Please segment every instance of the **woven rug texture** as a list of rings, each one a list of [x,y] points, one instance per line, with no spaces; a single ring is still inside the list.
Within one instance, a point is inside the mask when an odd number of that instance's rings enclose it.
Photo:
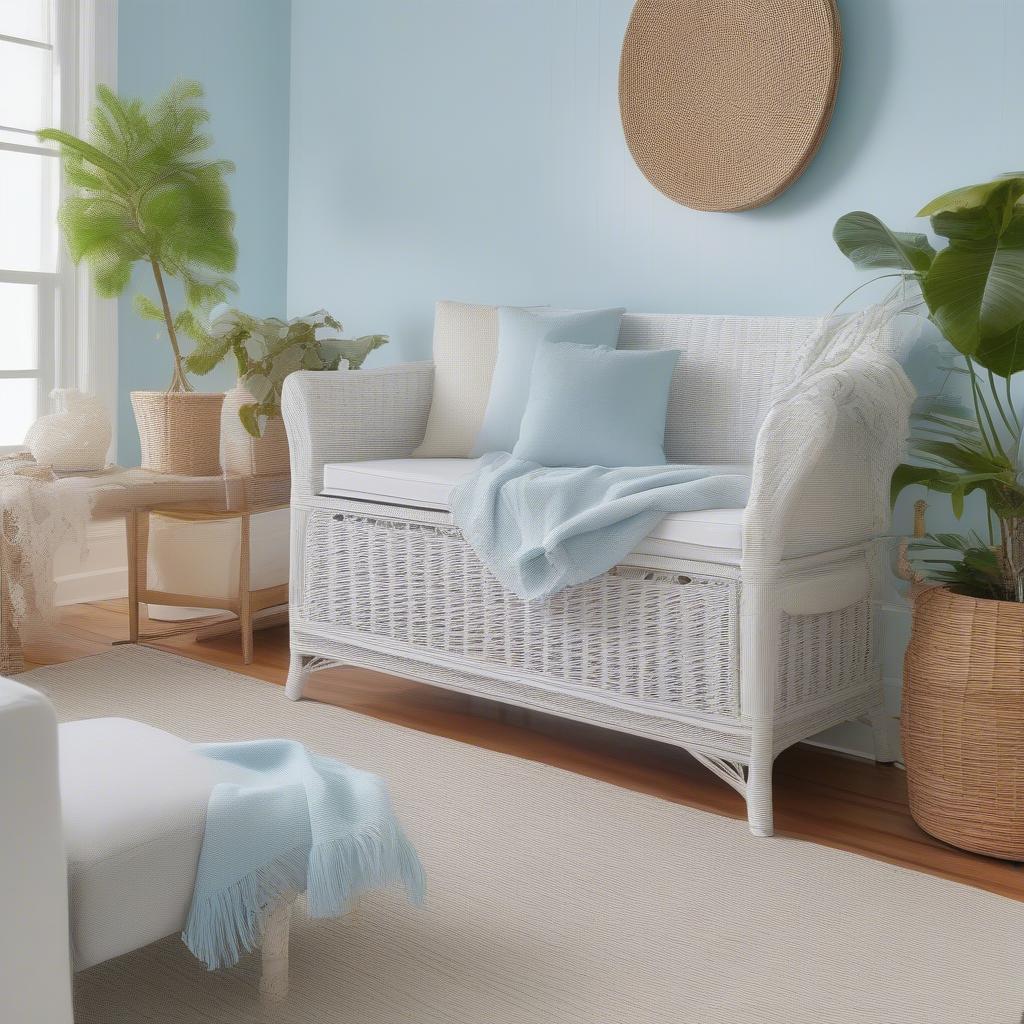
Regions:
[[[786,838],[754,839],[742,823],[559,770],[308,701],[292,704],[279,686],[154,650],[127,647],[18,677],[48,694],[62,720],[113,715],[134,718],[199,742],[285,736],[388,778],[398,816],[419,851],[428,876],[427,902],[420,910],[390,892],[367,898],[350,921],[311,921],[300,915],[293,926],[291,994],[281,1006],[263,1006],[257,996],[258,956],[249,956],[234,970],[208,973],[175,936],[76,976],[76,1024],[615,1024],[1018,1024],[1024,1005],[1024,906],[1012,900],[840,851]]]

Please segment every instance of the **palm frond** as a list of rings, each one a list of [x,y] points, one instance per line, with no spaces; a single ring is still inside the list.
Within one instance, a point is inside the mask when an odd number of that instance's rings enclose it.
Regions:
[[[908,547],[908,554],[912,562],[918,565],[930,580],[947,585],[965,595],[1000,600],[1013,600],[1007,589],[1002,562],[999,550],[985,544],[976,532],[965,535],[944,533],[927,535],[911,542]]]
[[[151,264],[155,275],[180,279],[190,308],[199,309],[224,300],[236,288],[230,277],[237,264],[234,218],[226,176],[234,170],[232,162],[208,156],[211,139],[206,129],[211,117],[202,104],[203,90],[197,81],[179,80],[153,103],[119,97],[106,86],[99,85],[88,138],[82,139],[56,129],[43,129],[38,135],[59,145],[71,194],[63,203],[58,217],[73,260],[89,264],[99,293],[111,296],[121,294],[130,282],[132,266],[140,260]],[[135,306],[144,317],[164,319],[173,348],[177,351],[177,329],[190,336],[201,335],[199,321],[171,313],[147,299]]]

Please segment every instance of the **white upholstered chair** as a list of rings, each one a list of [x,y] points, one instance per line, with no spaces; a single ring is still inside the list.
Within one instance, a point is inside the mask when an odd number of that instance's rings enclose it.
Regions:
[[[63,844],[57,756],[57,726],[54,711],[44,697],[32,689],[0,678],[0,908],[0,1020],[30,1024],[72,1024],[67,875]]]
[[[220,781],[241,781],[238,768],[198,755],[186,741],[141,723],[117,717],[57,724],[50,703],[36,691],[0,677],[0,920],[0,1021],[21,1024],[70,1024],[70,970],[81,970],[182,931],[189,911],[211,789]],[[271,914],[264,936],[261,993],[271,1000],[287,993],[288,901]]]
[[[882,702],[874,605],[880,538],[887,526],[889,479],[906,435],[913,388],[893,356],[896,334],[892,319],[869,311],[846,320],[825,346],[822,320],[809,318],[625,315],[619,347],[680,349],[666,429],[666,453],[673,463],[745,464],[753,475],[748,507],[669,516],[621,565],[597,579],[541,602],[525,603],[508,594],[487,572],[451,522],[446,494],[470,463],[410,459],[424,432],[432,396],[432,365],[425,363],[338,373],[296,373],[286,380],[283,406],[292,459],[291,660],[287,693],[298,699],[310,672],[335,665],[361,665],[481,696],[681,745],[746,798],[752,832],[772,834],[771,774],[774,757],[785,747],[843,720],[863,718],[874,727],[878,759],[892,760]]]

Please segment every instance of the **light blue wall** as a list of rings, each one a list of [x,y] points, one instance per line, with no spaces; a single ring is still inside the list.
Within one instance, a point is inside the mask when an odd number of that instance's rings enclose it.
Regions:
[[[239,303],[250,311],[265,315],[284,315],[286,305],[287,203],[290,30],[290,0],[120,0],[118,7],[118,91],[123,95],[153,99],[177,77],[193,78],[204,84],[216,155],[233,160],[238,168],[230,181],[233,205],[237,218]],[[141,322],[131,309],[133,287],[119,302],[119,462],[138,465],[139,445],[128,394],[133,389],[163,389],[170,383],[171,361],[168,341],[155,324]],[[204,390],[220,390],[234,383],[230,366],[225,366],[195,383]],[[153,295],[152,278],[140,270],[134,283]]]
[[[846,58],[832,127],[808,172],[780,198],[762,209],[736,214],[701,214],[675,204],[652,189],[635,166],[623,141],[617,106],[617,58],[633,0],[348,0],[293,0],[289,212],[288,307],[292,315],[325,305],[357,333],[389,332],[395,342],[370,358],[375,362],[428,357],[433,301],[442,297],[484,302],[598,306],[622,304],[634,310],[754,313],[824,313],[861,280],[829,240],[837,216],[861,207],[906,227],[923,202],[946,189],[1024,166],[1024,67],[1012,42],[1024,35],[1024,5],[1014,0],[840,0]],[[886,673],[895,706],[908,618],[904,601],[889,589]],[[926,337],[910,361],[912,374],[923,390],[935,382]],[[936,499],[932,522],[952,521]],[[909,522],[903,505],[896,523]]]
[[[861,207],[905,224],[924,200],[951,186],[1024,163],[1024,70],[1009,42],[1024,30],[1024,5],[1006,0],[840,0],[846,59],[835,116],[820,153],[796,185],[766,208],[737,214],[707,214],[680,207],[651,188],[632,161],[623,140],[617,105],[618,55],[632,0],[348,0],[293,0],[288,306],[292,313],[326,304],[359,331],[389,331],[397,342],[374,356],[379,361],[428,354],[432,304],[438,296],[483,301],[625,306],[650,311],[819,313],[826,310],[859,280],[828,237],[837,215]]]

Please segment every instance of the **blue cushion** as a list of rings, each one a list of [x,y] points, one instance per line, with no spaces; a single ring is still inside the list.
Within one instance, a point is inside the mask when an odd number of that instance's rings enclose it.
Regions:
[[[519,439],[512,452],[516,458],[546,466],[602,467],[647,466],[665,464],[664,435],[672,374],[679,355],[677,350],[645,351],[623,351],[572,344],[543,344],[539,349],[533,369],[527,407],[523,417]]]
[[[498,351],[485,415],[472,452],[474,457],[495,451],[510,452],[518,439],[520,426],[529,391],[531,371],[538,347],[543,341],[615,348],[623,308],[588,310],[532,310],[510,307],[499,307]]]

